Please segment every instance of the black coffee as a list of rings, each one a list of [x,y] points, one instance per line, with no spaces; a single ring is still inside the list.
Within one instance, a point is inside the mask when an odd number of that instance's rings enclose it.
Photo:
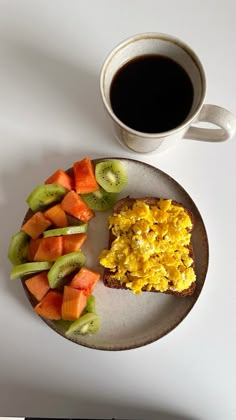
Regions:
[[[117,117],[125,124],[131,128],[141,132],[154,133],[164,132],[179,126],[185,119],[189,113],[193,102],[193,87],[190,78],[184,69],[177,63],[171,59],[160,55],[144,55],[128,61],[115,75],[112,81],[110,91],[110,99],[112,108]]]

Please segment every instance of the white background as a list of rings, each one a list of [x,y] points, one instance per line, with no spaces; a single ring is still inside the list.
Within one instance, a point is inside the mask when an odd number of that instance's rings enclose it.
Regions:
[[[142,155],[128,152],[113,139],[107,127],[99,91],[99,73],[105,57],[116,44],[133,34],[149,31],[165,32],[177,36],[192,46],[204,64],[207,78],[207,101],[223,106],[236,113],[235,75],[236,53],[235,0],[187,0],[91,1],[31,0],[0,0],[0,214],[1,218],[0,317],[0,416],[12,416],[106,418],[180,420],[232,420],[236,418],[235,381],[236,336],[235,327],[236,311],[235,246],[236,224],[235,162],[236,150],[235,138],[228,142],[215,145],[183,140],[177,148],[161,154]],[[75,345],[53,332],[34,314],[19,281],[9,281],[10,264],[6,255],[10,236],[18,230],[26,209],[25,198],[35,185],[59,167],[65,168],[86,155],[92,158],[108,156],[128,157],[150,163],[171,175],[188,191],[200,210],[208,232],[210,247],[210,263],[206,283],[199,300],[184,322],[172,332],[157,342],[139,349],[120,352],[105,352],[88,349]]]

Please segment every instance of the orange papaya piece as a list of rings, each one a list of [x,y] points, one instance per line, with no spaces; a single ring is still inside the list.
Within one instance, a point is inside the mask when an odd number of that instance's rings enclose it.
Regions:
[[[86,239],[87,237],[87,235],[83,233],[78,233],[80,234],[75,234],[65,235],[61,238],[63,238],[63,254],[71,253],[72,252],[78,251],[80,250],[82,245]]]
[[[29,278],[25,281],[25,284],[28,289],[33,296],[38,300],[36,301],[41,301],[46,294],[50,289],[50,287],[47,276],[48,271],[43,271]]]
[[[75,187],[75,191],[79,194],[83,194],[88,193],[99,190],[99,186],[96,180],[94,168],[91,160],[87,157],[86,157],[80,161],[74,163],[73,166],[74,179]]]
[[[43,213],[39,211],[35,213],[22,225],[21,230],[28,234],[31,238],[35,239],[39,237],[43,232],[45,230],[51,225],[51,221],[45,217]]]
[[[94,289],[96,284],[100,277],[99,273],[88,268],[84,266],[78,271],[69,284],[69,286],[79,290],[83,290],[84,294],[88,297],[92,293]]]
[[[69,286],[64,286],[63,298],[62,305],[62,319],[66,320],[70,320],[72,321],[78,319],[82,313],[86,306],[87,300],[87,296],[82,292],[84,291],[78,290]]]
[[[36,252],[34,256],[34,261],[45,261],[54,262],[57,258],[61,256],[63,251],[63,241],[62,236],[51,236],[53,237],[40,238],[39,244]]]
[[[65,211],[62,208],[60,204],[57,204],[44,211],[44,216],[49,219],[54,226],[59,228],[68,226],[68,222]]]
[[[61,202],[61,205],[64,211],[69,214],[75,217],[84,222],[88,222],[93,216],[94,218],[94,212],[90,209],[88,207],[82,199],[75,191],[71,190],[66,194]]]
[[[54,290],[50,290],[38,304],[34,307],[34,311],[39,315],[48,319],[53,320],[57,320],[61,319],[61,314],[63,295],[59,292]]]
[[[46,179],[45,184],[59,184],[66,188],[66,189],[71,190],[73,187],[73,180],[66,172],[61,169],[57,169],[49,178]]]
[[[32,239],[31,237],[28,248],[27,257],[28,261],[34,262],[34,257],[37,251],[39,244],[41,240],[41,238]]]

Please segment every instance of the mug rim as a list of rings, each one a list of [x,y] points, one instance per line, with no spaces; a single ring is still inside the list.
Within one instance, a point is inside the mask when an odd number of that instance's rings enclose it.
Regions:
[[[194,51],[188,44],[177,37],[166,33],[160,32],[144,32],[129,37],[125,39],[115,46],[110,52],[105,59],[102,66],[100,74],[100,93],[105,107],[107,111],[110,116],[116,123],[119,126],[130,133],[136,136],[152,139],[161,138],[178,132],[186,128],[191,124],[198,114],[202,107],[204,103],[206,91],[206,78],[204,69],[202,64],[196,53]],[[181,124],[171,130],[154,133],[149,133],[136,130],[123,123],[116,115],[113,111],[110,105],[107,100],[105,93],[104,84],[104,77],[108,66],[111,60],[116,53],[127,45],[140,39],[140,40],[145,38],[152,39],[162,39],[176,44],[189,54],[199,70],[200,75],[202,84],[202,96],[196,109],[189,119],[188,116],[186,118]]]

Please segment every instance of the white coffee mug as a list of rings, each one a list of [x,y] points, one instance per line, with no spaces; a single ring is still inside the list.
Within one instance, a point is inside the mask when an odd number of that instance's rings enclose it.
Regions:
[[[109,117],[113,133],[120,143],[125,147],[139,153],[148,153],[156,150],[160,152],[177,144],[182,138],[212,142],[219,142],[231,139],[236,131],[236,117],[229,111],[216,105],[208,104],[204,104],[206,89],[206,79],[203,67],[199,59],[191,48],[182,41],[173,36],[161,33],[144,33],[132,37],[124,41],[113,49],[106,59],[101,70],[100,81],[100,86],[101,94],[104,105]],[[113,111],[110,99],[110,88],[114,77],[120,68],[129,61],[137,57],[151,54],[165,56],[177,62],[187,73],[192,83],[193,89],[193,100],[190,112],[181,124],[168,131],[156,133],[147,133],[134,130],[122,122]],[[192,126],[200,122],[212,123],[220,128],[203,128]]]

